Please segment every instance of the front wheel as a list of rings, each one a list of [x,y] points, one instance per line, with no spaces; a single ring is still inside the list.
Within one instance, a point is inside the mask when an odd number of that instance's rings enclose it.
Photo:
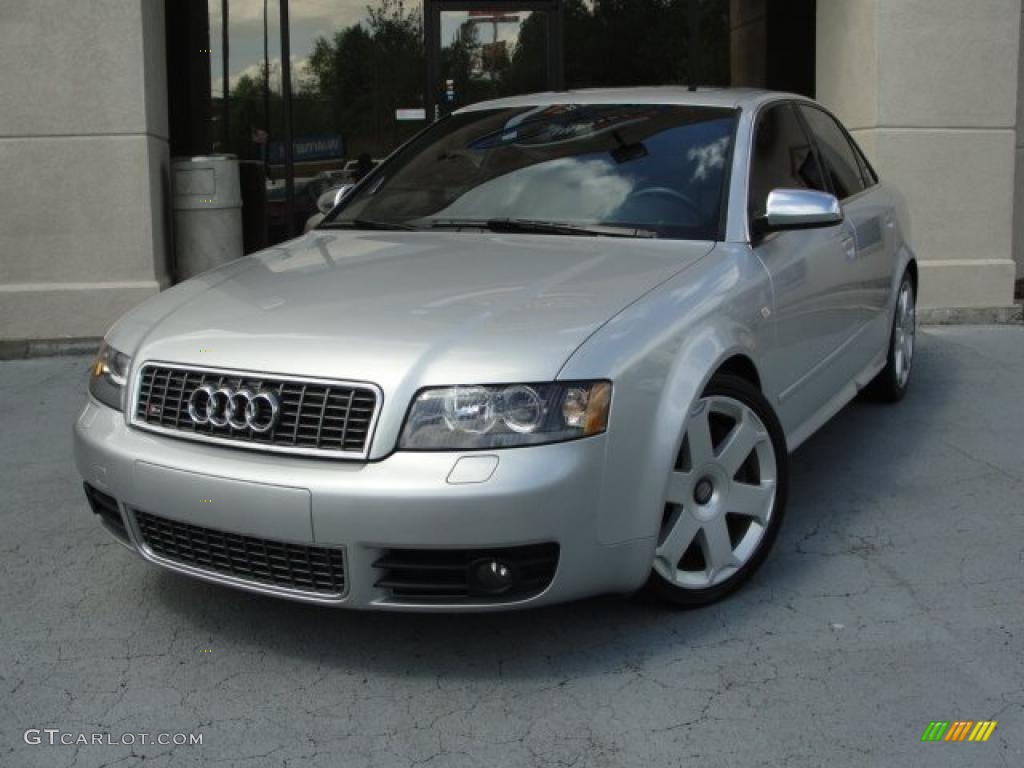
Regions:
[[[769,403],[755,387],[743,379],[728,375],[715,375],[691,410],[679,454],[667,481],[666,500],[652,572],[645,590],[664,600],[683,606],[698,607],[717,601],[739,587],[763,562],[778,532],[785,508],[788,483],[788,457],[783,431]]]

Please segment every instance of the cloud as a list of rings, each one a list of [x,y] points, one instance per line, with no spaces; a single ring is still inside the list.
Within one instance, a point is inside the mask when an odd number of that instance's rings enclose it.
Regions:
[[[311,22],[320,23],[329,28],[335,28],[361,22],[366,16],[367,0],[293,0],[289,5],[289,16],[291,25]],[[241,28],[258,27],[262,31],[264,5],[263,0],[229,0],[229,32],[233,32],[236,26]],[[220,2],[210,2],[210,24],[211,34],[215,28],[219,35],[221,26]],[[270,26],[276,29],[280,16],[280,8],[278,0],[270,0],[267,4]]]
[[[615,214],[635,188],[635,180],[612,172],[607,159],[585,159],[565,157],[519,168],[466,190],[446,208],[434,215],[444,218],[477,219],[506,216],[517,218],[586,222],[613,221]]]
[[[229,77],[231,89],[236,88],[242,77],[249,77],[255,80],[261,79],[263,74],[263,62],[261,58],[258,62],[246,66],[239,70],[231,72]],[[293,91],[309,74],[309,57],[292,55],[290,59],[291,63],[291,78],[293,85]],[[270,59],[270,81],[272,90],[281,93],[281,57],[275,57]],[[212,94],[220,96],[223,92],[223,75],[218,75],[212,78],[211,85]],[[220,72],[219,66],[215,66],[215,72]]]
[[[692,162],[696,160],[697,164],[691,180],[706,180],[713,170],[717,171],[725,167],[726,157],[731,141],[730,137],[723,137],[703,146],[694,147],[688,150],[687,157]]]
[[[340,29],[366,21],[368,5],[374,0],[292,0],[289,7],[290,40],[293,84],[297,86],[308,71],[308,58],[318,37],[329,37]],[[229,80],[233,88],[243,75],[258,76],[262,73],[264,52],[263,45],[264,0],[229,0]],[[209,0],[211,78],[212,93],[220,95],[223,89],[221,50],[221,4],[215,0]],[[267,0],[268,39],[271,62],[271,84],[280,89],[280,0]],[[411,9],[416,2],[407,2],[406,7]]]

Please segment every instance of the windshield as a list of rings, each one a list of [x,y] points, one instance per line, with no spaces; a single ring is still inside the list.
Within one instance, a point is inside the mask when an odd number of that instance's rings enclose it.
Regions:
[[[722,239],[724,198],[736,119],[735,110],[667,105],[558,105],[465,112],[447,118],[421,134],[361,185],[327,218],[324,227],[520,231],[544,234],[581,234],[711,240]]]

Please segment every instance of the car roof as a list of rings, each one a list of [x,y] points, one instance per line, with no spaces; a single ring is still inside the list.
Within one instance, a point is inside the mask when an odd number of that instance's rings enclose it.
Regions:
[[[686,106],[701,106],[725,108],[753,108],[765,102],[783,98],[807,100],[799,95],[749,88],[726,88],[704,87],[692,90],[685,86],[654,86],[650,87],[638,87],[572,90],[521,95],[477,103],[460,109],[456,113],[462,113],[492,109],[531,107],[564,104],[662,104]]]

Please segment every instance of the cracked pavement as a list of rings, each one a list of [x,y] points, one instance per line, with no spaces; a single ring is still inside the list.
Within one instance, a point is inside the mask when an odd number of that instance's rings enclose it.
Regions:
[[[88,359],[76,357],[0,362],[0,516],[0,766],[211,766],[579,766],[1021,766],[1024,756],[1024,327],[930,327],[921,330],[915,379],[906,401],[894,407],[855,401],[794,455],[791,502],[780,538],[766,565],[740,593],[713,608],[685,613],[616,596],[524,613],[448,616],[363,614],[295,604],[192,581],[145,564],[106,535],[88,508],[71,457],[70,426],[83,402]],[[27,728],[59,728],[65,732],[200,732],[203,746],[29,746],[22,739]],[[929,720],[999,720],[988,744],[919,742]]]

